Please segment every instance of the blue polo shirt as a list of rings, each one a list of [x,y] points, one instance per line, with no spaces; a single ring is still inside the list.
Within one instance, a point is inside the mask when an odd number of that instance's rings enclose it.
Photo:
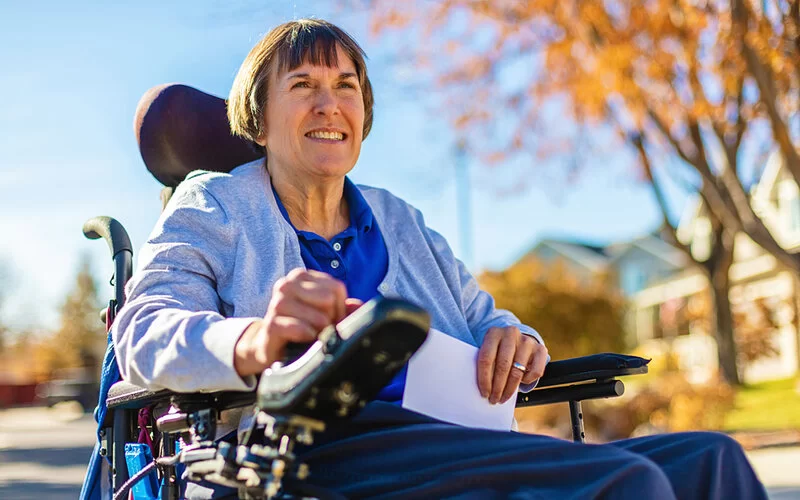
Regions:
[[[386,275],[388,264],[388,255],[386,245],[370,208],[360,191],[349,179],[345,177],[344,188],[344,196],[348,204],[350,215],[350,223],[348,227],[329,241],[313,232],[299,230],[293,225],[283,204],[273,186],[273,191],[279,209],[284,218],[291,224],[297,234],[302,259],[307,269],[324,272],[343,282],[347,287],[348,296],[367,301],[378,295],[378,286]],[[401,402],[407,371],[405,366],[378,395],[375,399],[390,402]]]

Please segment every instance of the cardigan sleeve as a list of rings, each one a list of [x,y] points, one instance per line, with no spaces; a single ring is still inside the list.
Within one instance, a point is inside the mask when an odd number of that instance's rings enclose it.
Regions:
[[[177,190],[140,253],[138,270],[126,286],[127,301],[115,320],[112,331],[121,375],[126,381],[152,389],[165,388],[180,392],[231,390],[251,390],[255,384],[253,376],[242,380],[234,369],[234,347],[240,335],[256,318],[227,318],[223,315],[221,300],[217,292],[217,284],[231,266],[235,254],[236,222],[229,219],[223,207],[199,182],[185,182]]]

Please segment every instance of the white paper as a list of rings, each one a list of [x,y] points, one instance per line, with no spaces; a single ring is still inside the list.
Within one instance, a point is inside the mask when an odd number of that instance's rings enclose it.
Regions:
[[[516,397],[512,397],[506,403],[493,405],[480,394],[477,383],[477,348],[432,328],[425,342],[409,361],[402,406],[410,410],[444,421],[464,426],[507,431],[511,429],[516,401]]]

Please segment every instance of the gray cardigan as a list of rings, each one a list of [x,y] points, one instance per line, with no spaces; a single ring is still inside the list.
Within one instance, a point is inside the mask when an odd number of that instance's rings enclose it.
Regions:
[[[238,377],[233,365],[235,342],[252,321],[265,315],[275,281],[295,268],[304,267],[295,231],[279,212],[262,159],[235,168],[231,173],[194,172],[177,189],[140,253],[137,271],[126,286],[127,302],[118,315],[112,330],[121,375],[126,381],[153,389],[165,388],[182,392],[253,389],[254,379]],[[358,186],[371,208],[387,246],[389,260],[387,273],[378,290],[386,297],[401,297],[426,308],[432,316],[432,327],[478,347],[489,327],[515,325],[542,343],[541,336],[506,310],[495,309],[492,297],[479,289],[478,284],[453,253],[442,236],[426,227],[422,213],[384,189]]]

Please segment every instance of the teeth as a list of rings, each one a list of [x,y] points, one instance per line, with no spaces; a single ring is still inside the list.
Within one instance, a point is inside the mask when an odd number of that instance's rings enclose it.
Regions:
[[[331,140],[338,140],[340,141],[344,139],[344,135],[342,133],[338,132],[316,131],[312,131],[307,134],[308,137],[315,138]]]

